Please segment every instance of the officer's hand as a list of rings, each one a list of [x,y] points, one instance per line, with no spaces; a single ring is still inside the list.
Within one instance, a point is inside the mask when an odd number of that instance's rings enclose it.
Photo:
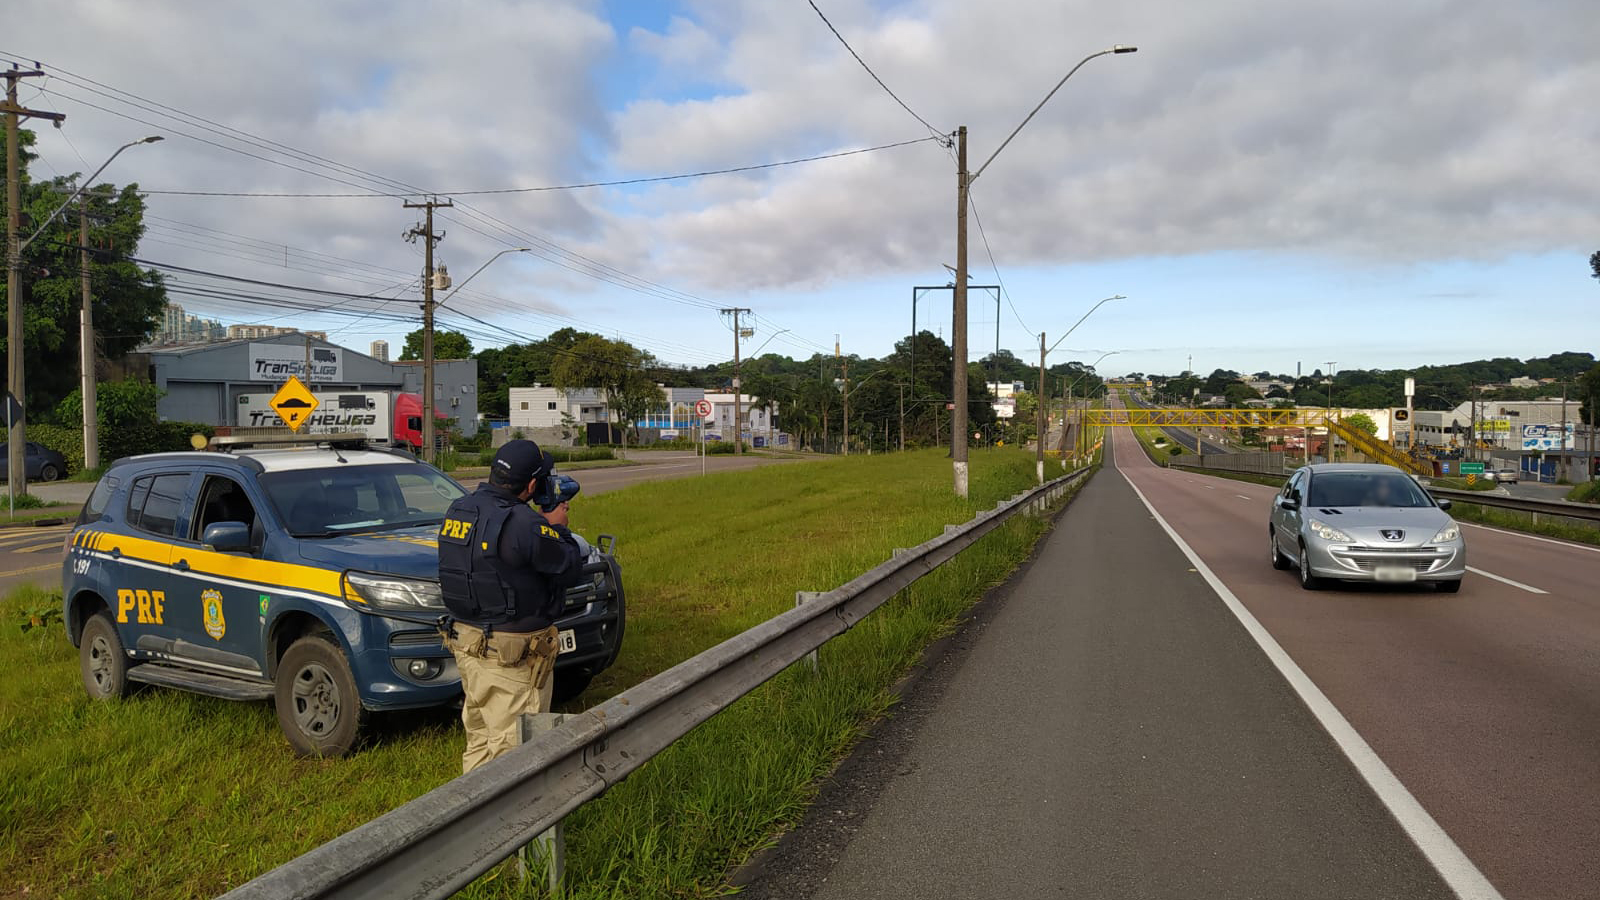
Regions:
[[[567,503],[560,503],[553,511],[543,513],[544,518],[551,524],[566,527],[569,522],[569,508]]]

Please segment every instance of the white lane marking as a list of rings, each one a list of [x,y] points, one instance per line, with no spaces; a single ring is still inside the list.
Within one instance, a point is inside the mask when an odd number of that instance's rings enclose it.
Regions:
[[[1334,705],[1200,557],[1163,518],[1121,466],[1117,469],[1152,515],[1236,617],[1303,702],[1445,882],[1460,900],[1501,900],[1505,899],[1416,799]]]
[[[1214,486],[1210,485],[1201,485],[1206,489],[1211,490],[1215,490],[1216,488]]]
[[[1600,553],[1600,547],[1592,546],[1513,531],[1458,520],[1459,524],[1497,533],[1555,545],[1570,549]]]
[[[1523,590],[1535,594],[1546,594],[1549,592],[1469,565],[1467,570],[1479,575]]]
[[[1248,501],[1254,499],[1246,495],[1239,494],[1234,495],[1240,499]]]

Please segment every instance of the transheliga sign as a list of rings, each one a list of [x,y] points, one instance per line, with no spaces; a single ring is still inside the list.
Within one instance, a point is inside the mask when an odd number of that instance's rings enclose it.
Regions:
[[[249,347],[249,372],[246,380],[282,383],[292,375],[306,382],[339,382],[343,380],[341,348],[311,347],[311,371],[306,372],[306,353],[304,348],[289,344],[251,343]]]

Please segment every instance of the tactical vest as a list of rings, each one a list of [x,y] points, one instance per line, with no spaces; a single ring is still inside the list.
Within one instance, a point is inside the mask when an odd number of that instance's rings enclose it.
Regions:
[[[542,577],[529,566],[511,566],[497,559],[497,550],[506,527],[538,528],[538,524],[531,510],[522,502],[481,491],[458,499],[450,506],[439,533],[439,571],[441,590],[446,608],[456,620],[480,626],[492,626],[532,614],[543,613],[550,592]],[[529,521],[517,521],[525,516]]]

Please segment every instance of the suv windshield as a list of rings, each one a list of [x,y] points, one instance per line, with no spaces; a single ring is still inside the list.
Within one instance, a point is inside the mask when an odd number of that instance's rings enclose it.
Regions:
[[[450,504],[465,492],[456,482],[423,464],[389,464],[365,466],[348,466],[264,473],[258,480],[289,534],[299,537],[322,537],[349,532],[383,530],[439,524]]]
[[[1333,472],[1316,474],[1312,479],[1309,507],[1428,507],[1433,505],[1431,499],[1409,476],[1396,472],[1363,473],[1359,472]]]

